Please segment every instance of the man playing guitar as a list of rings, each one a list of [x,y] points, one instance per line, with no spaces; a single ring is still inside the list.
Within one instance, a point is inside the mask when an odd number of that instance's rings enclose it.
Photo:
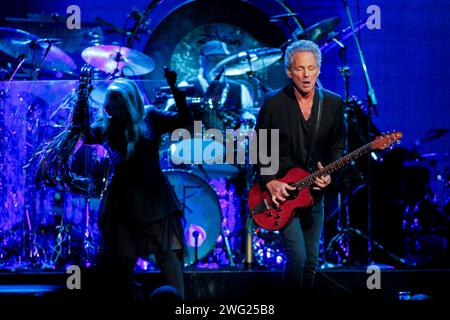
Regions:
[[[283,204],[289,196],[289,192],[295,188],[286,183],[279,180],[290,168],[299,167],[309,172],[324,168],[322,164],[330,163],[342,157],[344,148],[345,130],[342,101],[339,96],[327,90],[316,88],[316,82],[320,72],[321,60],[321,52],[315,43],[305,40],[301,40],[291,44],[286,50],[285,59],[285,64],[287,75],[292,81],[286,86],[267,96],[258,116],[256,129],[278,129],[280,138],[279,147],[279,169],[276,175],[259,175],[260,185],[265,187],[269,191],[273,204],[277,206]],[[288,293],[308,293],[313,287],[314,278],[319,259],[319,247],[324,218],[323,197],[321,190],[331,183],[330,175],[316,176],[313,187],[314,206],[296,209],[293,219],[280,230],[282,244],[287,258],[283,275],[283,282]],[[259,164],[259,169],[264,166]]]

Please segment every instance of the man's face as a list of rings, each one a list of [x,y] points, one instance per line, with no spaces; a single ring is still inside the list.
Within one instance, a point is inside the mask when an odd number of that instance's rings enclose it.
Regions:
[[[204,76],[209,82],[213,80],[217,75],[217,74],[210,74],[210,72],[216,65],[227,57],[227,55],[208,55],[206,56],[201,56],[201,61],[200,59],[201,66],[203,69],[203,74]],[[217,70],[218,74],[221,70]]]
[[[293,81],[296,87],[301,93],[306,94],[313,90],[320,72],[320,69],[317,64],[317,60],[312,52],[308,52],[298,52],[294,53],[291,59],[291,64],[287,70],[287,74],[289,78]]]

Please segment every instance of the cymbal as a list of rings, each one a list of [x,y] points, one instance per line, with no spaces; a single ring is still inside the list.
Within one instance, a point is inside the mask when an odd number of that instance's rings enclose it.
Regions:
[[[266,47],[262,48],[251,49],[246,51],[242,51],[238,53],[226,58],[217,64],[211,72],[216,73],[224,69],[224,74],[227,76],[232,76],[241,75],[253,71],[257,71],[267,67],[279,60],[283,54],[282,50],[278,48],[270,48]]]
[[[282,14],[276,15],[270,17],[270,22],[275,22],[285,20],[291,18],[296,17],[299,15],[296,13],[286,13]]]
[[[304,30],[297,29],[294,33],[295,36],[300,39],[310,40],[314,42],[319,42],[335,29],[339,25],[342,20],[338,17],[333,17],[320,21]]]
[[[351,26],[349,26],[336,33],[332,32],[330,33],[328,38],[329,38],[320,48],[323,53],[325,53],[334,48],[338,46],[339,45],[335,42],[331,40],[333,39],[337,39],[341,41],[345,40],[351,36],[352,36],[353,32]],[[354,25],[355,33],[359,32],[359,31],[367,25],[367,21],[365,20],[361,20]]]
[[[38,65],[43,58],[49,43],[53,43],[42,65],[42,69],[66,72],[72,72],[77,69],[74,61],[64,52],[53,44],[59,42],[59,39],[40,39],[33,35],[22,30],[12,28],[0,27],[0,50],[11,57],[16,58],[22,55],[26,62],[35,66]]]
[[[94,46],[83,49],[82,56],[85,61],[92,66],[108,73],[113,73],[120,72],[126,76],[136,76],[149,73],[154,70],[155,65],[154,61],[145,54],[133,49],[112,45],[102,45],[98,46]]]
[[[423,138],[420,141],[420,143],[425,143],[433,141],[442,137],[446,135],[450,132],[450,130],[446,128],[436,128],[438,129],[434,129],[427,131]]]
[[[437,169],[440,168],[442,169],[450,163],[450,152],[432,152],[430,153],[416,154],[412,156],[407,158],[403,163],[406,167],[419,166],[424,166],[428,168],[433,168]]]

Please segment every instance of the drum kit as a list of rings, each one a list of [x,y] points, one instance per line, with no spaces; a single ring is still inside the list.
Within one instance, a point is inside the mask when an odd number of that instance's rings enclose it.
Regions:
[[[41,38],[21,30],[4,27],[0,27],[0,50],[9,56],[16,60],[16,65],[10,71],[9,81],[13,81],[14,77],[23,64],[31,65],[31,79],[36,80],[42,70],[72,74],[76,70],[76,66],[73,60],[63,51],[54,45],[63,41],[59,39],[47,38]]]
[[[173,143],[166,138],[161,141],[161,167],[175,191],[186,217],[185,234],[187,248],[186,265],[201,266],[204,261],[209,267],[213,263],[219,266],[238,266],[244,259],[242,250],[247,232],[243,201],[247,187],[251,185],[252,175],[248,165],[212,164],[175,165],[173,161],[188,144],[195,143],[195,139]],[[278,48],[264,47],[244,50],[228,56],[221,61],[211,70],[215,73],[222,73],[226,77],[246,76],[257,81],[257,88],[268,92],[257,72],[267,68],[283,58],[283,49],[291,42],[300,39],[306,39],[316,42],[324,54],[335,48],[342,48],[342,42],[366,26],[364,22],[358,22],[354,27],[336,31],[341,20],[336,16],[321,21],[305,29],[299,28],[292,31],[292,38]],[[29,79],[36,80],[46,72],[61,75],[76,76],[76,65],[70,56],[56,46],[62,40],[51,38],[41,38],[21,30],[9,28],[0,28],[0,51],[13,58],[14,62],[4,78],[12,82],[20,70],[29,67]],[[106,93],[107,81],[119,77],[145,76],[154,70],[155,64],[152,58],[137,50],[123,46],[97,44],[83,49],[81,56],[84,61],[105,74],[104,80],[95,87],[91,94],[91,99],[99,105],[103,103]],[[254,248],[257,260],[261,265],[268,267],[277,267],[282,264],[285,258],[276,241],[273,233],[262,231],[254,242]],[[240,128],[249,131],[253,129],[260,106],[256,104],[236,112],[219,105],[220,114],[227,127]],[[70,247],[70,228],[62,222],[58,224],[53,249]],[[179,87],[185,93],[189,102],[202,108],[212,108],[204,96],[196,96],[192,86]],[[155,89],[155,97],[151,104],[165,108],[167,100],[172,97],[169,87],[160,87]],[[5,244],[9,240],[11,245],[19,240],[0,230],[1,241]],[[443,187],[439,184],[442,189],[439,194],[440,200],[448,198],[447,185]],[[429,154],[424,154],[419,160],[423,162],[435,159]],[[212,140],[201,148],[202,152],[218,142]],[[204,160],[224,159],[223,153]],[[64,257],[58,255],[51,262],[55,264]],[[5,253],[4,245],[0,252],[0,263]],[[443,179],[448,182],[448,171]],[[275,16],[274,21],[281,19]]]
[[[174,165],[173,161],[188,141],[167,144],[167,139],[161,143],[162,167],[183,207],[186,218],[185,234],[187,247],[186,265],[196,265],[208,256],[207,261],[221,266],[225,265],[234,266],[242,261],[240,254],[245,234],[244,226],[245,222],[241,214],[243,208],[242,201],[242,180],[250,180],[250,168],[226,164],[211,164],[180,166]],[[54,38],[40,38],[30,33],[17,29],[1,27],[0,32],[0,50],[15,60],[4,78],[11,82],[25,68],[29,69],[22,78],[34,80],[40,79],[49,74],[58,76],[65,75],[76,77],[76,65],[70,56],[57,46],[63,40]],[[116,45],[105,45],[97,43],[82,50],[81,57],[87,63],[107,75],[94,89],[91,94],[91,99],[99,105],[103,103],[106,93],[107,81],[120,76],[131,77],[147,75],[155,69],[155,63],[151,58],[138,50]],[[257,80],[259,88],[264,86],[256,73],[270,66],[283,57],[283,49],[263,47],[249,49],[230,55],[216,65],[212,72],[222,71],[225,77],[245,76]],[[28,243],[30,255],[42,255],[45,250],[38,250],[46,243],[51,243],[52,248],[51,252],[57,252],[50,259],[46,259],[46,265],[61,263],[70,248],[70,225],[62,212],[59,222],[52,224],[48,218],[41,224],[40,237],[34,237],[33,242]],[[227,126],[249,130],[253,128],[259,108],[255,105],[244,109],[238,113],[219,106],[222,121],[226,122]],[[295,35],[299,39],[321,40],[336,27],[338,21],[334,18],[319,23]],[[180,88],[185,92],[189,101],[203,108],[210,108],[205,98],[197,96],[187,88]],[[166,101],[171,97],[171,91],[162,87],[155,90],[156,96],[155,100]],[[2,232],[3,240],[12,239]],[[217,142],[211,141],[205,148]],[[44,232],[49,226],[52,231]],[[225,156],[219,153],[216,158]],[[209,157],[206,162],[215,160]],[[85,221],[89,218],[88,209]]]

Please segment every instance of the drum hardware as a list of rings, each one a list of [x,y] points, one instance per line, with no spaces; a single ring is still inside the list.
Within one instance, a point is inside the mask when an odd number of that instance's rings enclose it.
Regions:
[[[331,252],[334,244],[342,240],[344,236],[349,236],[354,235],[367,241],[371,241],[370,246],[375,248],[384,253],[394,261],[403,266],[414,266],[414,262],[407,261],[404,257],[399,256],[388,250],[381,244],[369,236],[369,235],[364,233],[357,229],[349,227],[351,228],[346,228],[338,230],[339,231],[330,241],[326,249],[327,253]],[[350,255],[348,251],[347,252],[344,247],[343,254],[345,257],[339,261],[343,264],[348,263]]]
[[[16,64],[16,66],[12,72],[12,73],[9,79],[9,82],[11,82],[14,78],[16,74],[19,70],[25,61],[26,59],[24,54],[20,54],[16,59],[16,61],[19,61]]]
[[[357,31],[355,27],[352,19],[350,10],[346,0],[344,4],[348,20],[359,55],[363,69],[367,88],[368,100],[368,111],[367,132],[371,133],[372,115],[372,111],[377,117],[378,115],[376,108],[377,103],[374,91],[372,87],[364,57],[357,37],[356,36]],[[368,263],[372,263],[372,246],[374,245],[379,249],[383,249],[383,246],[379,245],[376,241],[372,239],[372,224],[371,220],[372,210],[372,189],[369,182],[367,185],[367,193],[368,197],[367,202],[367,236],[358,230],[352,229],[348,223],[346,227],[339,226],[343,232],[350,231],[357,235],[366,239],[367,241]],[[345,53],[346,53],[346,47],[339,41],[334,41],[341,47],[340,56],[344,65],[340,70],[343,76],[345,83],[345,101],[348,102],[349,96],[349,69],[347,65]],[[369,156],[367,163],[367,177],[368,181],[371,181],[371,169],[370,167],[371,161]],[[346,221],[349,221],[348,217],[348,206],[341,208],[344,212],[346,217]],[[327,34],[331,32],[331,19],[330,21],[329,28],[323,28],[323,30],[327,30]],[[348,135],[346,138],[346,146],[348,149]],[[404,259],[395,259],[400,262],[404,262]],[[350,194],[349,189],[345,193]],[[391,255],[386,249],[385,251],[390,255]],[[335,23],[333,30],[337,25]],[[346,125],[348,128],[348,120]],[[343,199],[340,199],[341,204]],[[319,35],[321,32],[317,32]]]
[[[145,25],[144,21],[146,20],[152,10],[156,8],[162,1],[160,0],[152,0],[144,11],[144,12],[137,14],[138,15],[134,14],[130,15],[130,17],[134,17],[135,23],[131,29],[130,33],[132,34],[128,36],[128,39],[127,46],[131,48],[134,40],[139,38],[138,34],[142,29],[143,25]]]
[[[415,140],[414,147],[416,149],[418,148],[425,143],[428,143],[444,136],[449,133],[450,130],[446,128],[440,128],[436,129],[433,129],[426,132],[422,138],[416,141]]]
[[[336,27],[340,24],[341,20],[339,17],[332,17],[321,21],[305,29],[298,29],[294,31],[294,38],[299,39],[309,40],[317,43],[324,39],[326,36],[336,29]]]
[[[35,68],[32,72],[31,79],[36,80],[39,74],[43,69],[47,70],[58,71],[65,73],[72,73],[76,70],[76,65],[70,57],[55,45],[61,42],[61,39],[47,38],[41,39],[27,32],[17,29],[2,27],[0,29],[0,50],[19,61],[18,62],[10,78],[11,80],[24,63],[30,64]]]
[[[326,41],[320,46],[320,49],[322,53],[326,53],[336,47],[342,47],[342,42],[350,37],[354,34],[354,32],[358,32],[362,29],[367,25],[367,20],[361,20],[355,24],[355,30],[353,31],[352,27],[350,26],[347,27],[338,32],[331,31],[328,35],[328,37]]]
[[[270,22],[273,22],[284,21],[290,18],[297,17],[298,17],[298,14],[296,13],[287,13],[285,14],[281,14],[270,17]]]
[[[83,50],[82,54],[83,60],[92,66],[101,70],[113,76],[117,75],[128,76],[136,76],[148,74],[153,71],[155,64],[151,58],[144,54],[136,50],[125,47],[112,45],[101,45],[89,47]]]
[[[203,179],[185,170],[170,169],[163,171],[169,182],[172,186],[175,194],[185,215],[185,225],[184,229],[186,246],[186,253],[185,264],[191,265],[207,256],[215,245],[217,238],[221,232],[222,215],[221,209],[217,195],[210,185]]]
[[[186,84],[184,85],[179,85],[177,86],[179,90],[181,90],[187,97],[191,97],[194,95],[195,91],[195,86],[193,85]],[[173,96],[171,91],[170,86],[162,86],[160,87],[155,89],[156,96],[157,95],[165,95],[165,97],[172,98]]]
[[[211,71],[212,75],[216,73],[220,70],[224,70],[225,76],[236,76],[246,74],[249,72],[254,72],[267,67],[280,60],[283,55],[282,49],[277,48],[258,48],[245,51],[242,51],[236,54],[230,56],[219,62]]]
[[[341,265],[346,262],[350,254],[350,235],[346,231],[350,230],[350,219],[348,203],[349,195],[355,192],[359,189],[358,186],[355,190],[351,191],[348,183],[344,185],[343,190],[338,190],[338,205],[337,212],[338,210],[337,223],[337,234],[331,241],[326,251],[328,252],[333,242],[339,241],[339,245],[343,250],[338,253],[338,259],[337,264]],[[346,55],[346,46],[340,42],[340,47],[339,56],[344,66],[337,68],[343,77],[345,88],[345,95],[344,100],[347,105],[349,99],[349,84],[350,68],[347,64]],[[327,27],[322,27],[329,33],[339,24],[340,20],[333,19],[335,20],[327,20],[328,24]],[[344,153],[349,153],[349,146],[348,135],[346,135],[344,145]],[[344,123],[346,128],[346,132],[348,132],[348,115],[344,112]],[[320,26],[324,24],[319,23],[315,25],[317,29],[316,34],[320,33],[321,28]],[[322,233],[322,244],[324,244],[324,233]],[[313,34],[314,28],[311,28],[309,34]],[[357,230],[356,234],[360,234],[361,230]],[[328,264],[325,258],[324,265]],[[324,37],[323,33],[320,37]]]
[[[237,248],[238,243],[237,234],[239,227],[237,223],[239,208],[234,206],[239,199],[234,193],[233,185],[227,186],[228,182],[223,178],[207,180],[208,172],[203,175],[192,171],[176,169],[163,170],[172,186],[181,206],[184,210],[186,222],[184,228],[188,254],[185,260],[186,265],[199,268],[203,266],[202,261],[207,258],[210,263],[214,261],[216,265],[235,267],[236,265],[234,252]]]
[[[199,247],[198,241],[199,235],[200,235],[198,231],[194,231],[192,234],[195,240],[194,243],[194,253],[195,251],[194,258],[195,256],[193,264],[195,266],[197,266],[199,262],[198,251],[198,245]]]
[[[291,18],[297,27],[295,30],[303,30],[303,24],[298,14],[294,12],[290,6],[284,1],[280,0],[276,0],[276,1],[286,12],[287,13],[278,15],[270,17],[272,18],[271,22],[283,21],[285,25],[291,33],[293,38],[295,39],[294,33],[292,29],[290,24],[288,23],[288,19]]]

